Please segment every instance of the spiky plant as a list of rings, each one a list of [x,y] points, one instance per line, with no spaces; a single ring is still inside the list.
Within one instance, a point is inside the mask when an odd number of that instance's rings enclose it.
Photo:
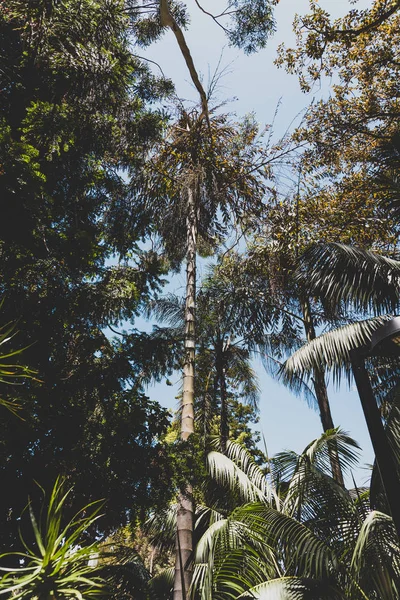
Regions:
[[[105,591],[105,581],[96,574],[97,567],[98,547],[96,543],[87,545],[84,540],[85,532],[98,520],[102,502],[98,501],[86,505],[69,521],[65,522],[63,515],[67,499],[71,490],[67,488],[65,480],[59,476],[56,481],[46,506],[44,501],[39,519],[35,515],[31,503],[27,507],[36,544],[31,548],[20,536],[26,552],[3,553],[0,557],[1,562],[16,562],[19,566],[0,568],[4,574],[0,581],[0,593],[15,600],[78,600],[102,596]]]

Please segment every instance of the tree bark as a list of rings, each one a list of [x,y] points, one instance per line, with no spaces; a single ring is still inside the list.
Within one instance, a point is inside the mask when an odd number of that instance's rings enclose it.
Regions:
[[[207,95],[202,85],[192,58],[189,47],[188,47],[183,33],[170,11],[168,4],[168,0],[160,0],[160,15],[161,25],[169,27],[174,34],[178,43],[179,47],[188,69],[192,80],[200,96],[202,112],[208,123],[209,121],[209,115]]]
[[[220,394],[220,436],[221,452],[226,455],[227,444],[229,437],[228,411],[227,400],[226,378],[223,354],[223,342],[221,341],[217,344],[216,368]]]
[[[194,431],[194,380],[195,358],[195,311],[196,289],[196,249],[197,225],[195,195],[193,187],[189,185],[188,193],[187,240],[186,285],[185,324],[185,360],[183,368],[183,387],[181,421],[181,440],[186,442]],[[187,600],[192,577],[193,534],[194,522],[194,507],[193,492],[191,484],[187,483],[185,489],[181,491],[178,497],[177,514],[176,555],[174,586],[174,600]]]
[[[334,425],[331,413],[325,380],[324,371],[322,368],[314,368],[313,373],[313,382],[315,393],[317,399],[323,431],[334,429]],[[312,341],[316,336],[311,309],[310,303],[308,298],[302,298],[301,303],[303,314],[305,331],[308,342]],[[335,481],[342,486],[344,486],[343,476],[339,460],[338,453],[336,448],[330,448],[329,452],[332,474]]]

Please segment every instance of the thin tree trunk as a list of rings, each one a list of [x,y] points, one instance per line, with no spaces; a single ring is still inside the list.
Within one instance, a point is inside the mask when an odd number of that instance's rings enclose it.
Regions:
[[[322,368],[314,368],[313,373],[313,379],[315,394],[317,399],[323,431],[334,429],[334,425],[331,413],[325,380],[324,371]],[[310,303],[308,298],[302,298],[301,303],[303,314],[305,331],[308,342],[312,341],[316,336],[311,309]],[[336,482],[344,486],[343,476],[339,460],[338,453],[336,448],[331,448],[329,452],[332,474]]]
[[[229,437],[228,411],[227,400],[226,379],[223,358],[222,343],[218,344],[217,349],[216,368],[220,394],[220,436],[221,452],[226,455],[227,444]]]
[[[181,422],[181,440],[186,442],[194,431],[194,379],[195,357],[195,311],[196,289],[196,244],[197,230],[196,207],[193,187],[189,185],[188,192],[187,244],[186,289],[185,322],[185,360],[183,368],[183,388]],[[194,522],[194,506],[192,486],[187,482],[185,489],[181,491],[178,497],[177,516],[176,555],[174,586],[174,600],[186,600],[192,577],[193,534]]]
[[[209,115],[207,95],[203,87],[193,61],[189,47],[188,47],[183,33],[169,9],[168,0],[160,0],[160,15],[161,25],[167,26],[171,29],[175,36],[193,82],[200,96],[203,114],[209,124]]]

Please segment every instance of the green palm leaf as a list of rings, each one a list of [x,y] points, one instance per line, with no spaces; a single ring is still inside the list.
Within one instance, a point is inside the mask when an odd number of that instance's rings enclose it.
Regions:
[[[295,577],[286,577],[265,582],[252,588],[238,597],[239,599],[274,600],[343,600],[345,597],[341,591],[331,585],[327,582]]]
[[[208,464],[211,477],[221,485],[226,487],[239,495],[243,502],[264,501],[269,502],[274,501],[277,507],[279,504],[279,500],[274,489],[267,479],[264,472],[257,465],[250,454],[244,447],[237,443],[229,441],[227,445],[227,455],[217,452],[210,452],[207,458]]]
[[[371,251],[335,243],[328,244],[317,244],[313,246],[302,255],[296,277],[297,281],[311,296],[316,295],[324,299],[331,305],[338,307],[342,301],[345,305],[354,307],[358,311],[366,311],[371,310],[378,314],[389,312],[397,312],[399,304],[400,280],[400,262],[386,257]]]
[[[351,569],[354,581],[359,583],[365,589],[375,589],[380,600],[392,600],[399,597],[400,591],[400,546],[391,517],[378,511],[372,511],[363,522],[353,553],[351,561]]]
[[[279,547],[284,559],[287,574],[295,573],[305,577],[314,577],[319,578],[328,577],[337,571],[339,562],[335,553],[326,542],[321,539],[306,526],[293,517],[258,502],[241,507],[235,511],[236,519],[244,522],[253,534],[262,537],[265,543]]]
[[[350,378],[351,359],[350,354],[351,350],[363,348],[369,344],[371,340],[372,333],[392,317],[385,315],[346,325],[322,335],[316,338],[298,350],[285,362],[281,372],[282,378],[290,381],[295,377],[311,378],[314,369],[323,367],[332,370],[335,381],[340,381],[341,376],[345,375]]]

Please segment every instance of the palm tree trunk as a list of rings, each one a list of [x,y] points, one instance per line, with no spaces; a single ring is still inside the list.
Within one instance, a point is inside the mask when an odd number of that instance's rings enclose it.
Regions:
[[[195,357],[195,311],[196,289],[196,248],[197,228],[196,207],[194,191],[193,187],[189,186],[188,193],[187,242],[186,289],[185,322],[185,360],[183,368],[183,386],[181,424],[181,440],[186,442],[194,431],[194,379]],[[193,532],[194,524],[194,509],[193,492],[191,484],[187,483],[185,489],[180,492],[178,497],[177,510],[176,555],[174,587],[174,600],[187,600],[192,577]]]
[[[216,368],[220,394],[220,435],[221,453],[226,454],[228,438],[229,438],[228,410],[227,401],[226,376],[223,361],[223,350],[218,343],[216,362]]]
[[[335,429],[331,413],[324,373],[323,368],[314,368],[313,375],[313,381],[315,393],[319,408],[321,421],[324,432],[331,429]],[[308,298],[302,298],[301,303],[303,314],[305,332],[307,337],[308,342],[315,339],[316,335],[313,320],[310,303]],[[338,453],[336,448],[331,448],[329,452],[332,474],[336,482],[344,486],[343,476],[339,460]]]

